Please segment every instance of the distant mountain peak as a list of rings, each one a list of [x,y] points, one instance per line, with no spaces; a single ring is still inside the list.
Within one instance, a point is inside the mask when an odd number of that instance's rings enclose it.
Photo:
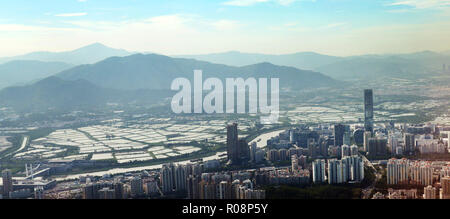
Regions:
[[[75,50],[78,50],[90,48],[111,48],[101,43],[97,42],[95,43],[93,43],[82,47],[78,49]]]

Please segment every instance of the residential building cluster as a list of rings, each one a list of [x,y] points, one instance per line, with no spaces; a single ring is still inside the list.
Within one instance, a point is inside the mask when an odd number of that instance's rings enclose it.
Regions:
[[[341,160],[335,159],[329,159],[326,161],[322,159],[315,160],[312,164],[313,180],[314,183],[323,183],[327,182],[330,184],[337,184],[346,183],[352,181],[358,182],[364,180],[364,163],[361,157],[357,155],[351,156],[344,156]]]

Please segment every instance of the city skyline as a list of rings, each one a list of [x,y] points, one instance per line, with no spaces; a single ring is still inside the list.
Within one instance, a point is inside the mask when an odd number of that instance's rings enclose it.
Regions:
[[[35,51],[66,51],[96,42],[101,42],[112,47],[141,52],[153,52],[167,55],[202,54],[232,51],[272,54],[286,54],[305,51],[311,51],[330,55],[345,56],[365,54],[405,53],[429,50],[441,52],[449,50],[440,44],[450,39],[450,22],[445,21],[450,14],[448,1],[443,0],[409,1],[386,0],[380,1],[370,1],[294,0],[225,0],[188,2],[182,0],[163,2],[134,1],[132,5],[123,2],[76,0],[62,2],[48,0],[37,3],[18,1],[4,3],[0,11],[0,41],[3,46],[0,57],[13,56]]]

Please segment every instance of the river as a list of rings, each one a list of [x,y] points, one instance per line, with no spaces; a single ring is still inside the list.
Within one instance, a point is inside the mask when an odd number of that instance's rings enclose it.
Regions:
[[[102,176],[106,174],[112,174],[110,175],[121,174],[131,172],[137,172],[147,170],[151,170],[160,169],[162,166],[162,164],[159,164],[155,165],[147,166],[128,168],[116,168],[104,171],[102,171],[87,173],[78,174],[70,175],[63,177],[55,178],[56,181],[72,180],[77,179],[80,177],[91,176]],[[203,158],[203,161],[207,161],[216,159],[220,159],[220,156],[226,154],[226,152],[219,152],[215,154],[215,155]],[[174,162],[174,164],[179,164],[183,165],[191,162],[189,161],[191,160],[186,160],[184,161]]]
[[[128,168],[116,168],[108,170],[88,173],[69,175],[65,177],[54,178],[58,181],[79,179],[79,177],[90,176],[102,176],[106,174],[121,174],[129,172],[135,172],[147,170],[152,170],[159,169],[162,167],[162,164],[147,166]],[[267,146],[267,140],[278,135],[285,130],[279,130],[268,133],[262,134],[249,143],[257,142],[257,148],[263,148]],[[221,157],[219,156],[226,154],[226,152],[219,152],[215,154],[215,155],[203,158],[203,161],[218,159]],[[176,164],[186,164],[190,162],[190,158],[189,160],[174,162]]]
[[[286,130],[277,130],[279,131],[275,131],[268,133],[263,134],[259,136],[249,143],[249,144],[253,144],[251,143],[256,142],[258,148],[265,148],[267,145],[267,140],[272,139],[270,138],[278,136],[281,133],[285,131]]]

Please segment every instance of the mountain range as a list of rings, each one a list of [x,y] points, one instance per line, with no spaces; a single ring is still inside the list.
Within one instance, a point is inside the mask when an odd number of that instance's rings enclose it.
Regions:
[[[154,54],[143,55],[142,53],[125,57],[113,57],[92,65],[84,65],[75,67],[55,75],[65,80],[72,80],[83,79],[102,87],[127,90],[134,89],[169,89],[173,80],[180,77],[189,78],[192,82],[193,76],[193,71],[199,69],[203,71],[204,78],[208,78],[213,77],[221,79],[242,77],[244,79],[252,77],[257,78],[271,78],[276,77],[280,78],[280,88],[300,89],[327,86],[331,86],[337,82],[334,79],[316,72],[302,70],[291,67],[279,66],[268,63],[262,63],[239,67],[217,64],[191,59],[175,58]]]
[[[0,105],[11,107],[20,112],[27,112],[45,111],[50,109],[71,111],[79,109],[91,109],[104,106],[108,103],[132,103],[139,102],[147,105],[154,104],[173,95],[173,91],[159,90],[140,90],[128,91],[104,88],[96,85],[85,80],[66,81],[54,76],[51,76],[29,85],[24,86],[10,87],[4,89],[0,91]]]
[[[61,62],[47,62],[35,61],[20,60],[16,61],[11,61],[4,64],[0,64],[0,89],[10,86],[18,85],[22,85],[36,80],[45,78],[70,68],[74,66],[72,65]]]
[[[316,72],[300,70],[292,67],[279,66],[268,63],[263,63],[240,67],[236,67],[188,59],[175,58],[154,54],[137,54],[124,57],[112,57],[97,63],[77,66],[29,85],[6,88],[0,91],[0,104],[24,111],[41,109],[58,108],[70,109],[78,107],[100,106],[108,102],[131,102],[135,100],[158,101],[168,97],[174,92],[169,90],[172,82],[175,78],[183,77],[193,80],[194,70],[203,69],[203,78],[213,77],[221,79],[225,84],[225,79],[241,77],[245,79],[252,77],[257,78],[280,78],[280,89],[299,90],[309,88],[330,87],[342,84],[331,78]]]
[[[95,63],[110,57],[117,56],[121,57],[130,55],[134,54],[125,50],[111,48],[99,43],[95,43],[72,51],[60,52],[48,52],[44,51],[38,52],[34,52],[18,56],[10,57],[0,58],[0,64],[15,60],[29,60],[45,62],[62,62],[67,63],[72,65],[91,64]]]
[[[182,55],[177,57],[191,58],[221,64],[233,65],[234,66],[248,65],[260,62],[269,62],[276,65],[291,66],[296,68],[316,71],[339,80],[364,80],[388,77],[410,79],[432,76],[440,73],[443,64],[450,65],[450,54],[427,51],[405,54],[362,55],[358,56],[341,57],[325,55],[311,52],[305,52],[282,55],[270,55],[234,52],[230,52],[201,55]]]
[[[0,65],[0,88],[9,87],[0,91],[0,104],[26,110],[39,108],[46,109],[54,107],[59,108],[70,108],[76,106],[98,106],[110,101],[125,102],[136,100],[159,100],[170,97],[171,92],[169,88],[173,80],[179,77],[188,78],[192,82],[194,70],[203,70],[203,78],[217,77],[223,81],[227,78],[262,78],[280,78],[280,89],[293,91],[312,88],[346,86],[346,81],[355,80],[370,80],[390,78],[403,78],[410,79],[423,78],[441,73],[443,64],[450,65],[450,55],[428,51],[406,54],[368,55],[345,57],[328,56],[310,52],[287,55],[270,55],[233,52],[218,54],[170,57],[156,54],[137,54],[123,50],[117,50],[97,43],[72,51],[56,53],[48,52],[39,52],[13,57],[0,59],[5,63]]]
[[[312,70],[318,67],[340,61],[345,59],[341,57],[324,55],[312,52],[303,52],[291,54],[281,55],[274,55],[251,53],[243,53],[235,51],[230,52],[209,54],[203,55],[185,55],[175,56],[175,57],[201,60],[209,62],[222,64],[234,66],[241,66],[250,65],[263,62],[268,62],[276,65],[289,66],[307,70]]]

